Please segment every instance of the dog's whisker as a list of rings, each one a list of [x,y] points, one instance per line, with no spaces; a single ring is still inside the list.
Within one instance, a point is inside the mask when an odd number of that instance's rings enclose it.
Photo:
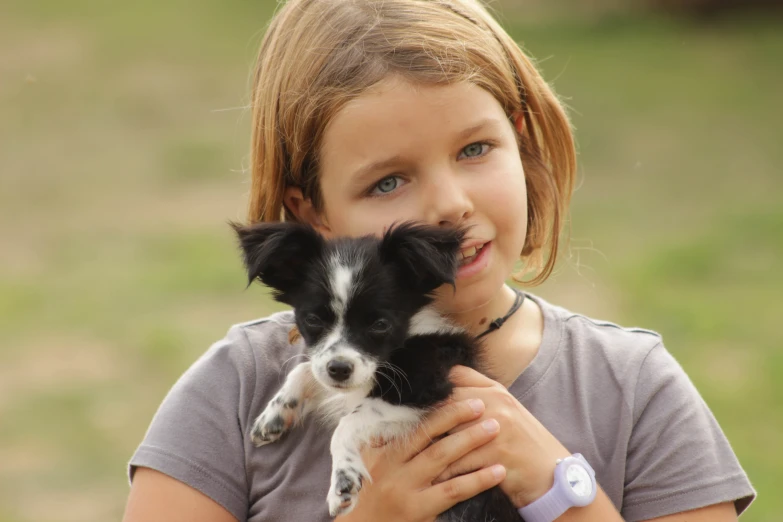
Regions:
[[[287,364],[294,359],[298,357],[302,357],[306,360],[310,360],[311,359],[309,355],[305,353],[301,353],[303,354],[296,354],[290,357],[284,361],[281,365],[281,369],[282,371],[280,372],[281,378],[284,378],[287,373],[286,368]]]
[[[405,380],[410,387],[410,383],[404,373],[400,370],[396,369],[391,365],[387,363],[381,366],[382,369],[389,369],[392,373],[391,377],[394,379],[395,384],[397,382],[396,378],[400,377],[400,381]],[[386,375],[381,372],[385,377],[390,378],[390,376]],[[398,388],[399,392],[402,390]]]
[[[409,388],[412,390],[412,386],[405,372],[398,366],[390,362],[383,362],[379,365],[390,370],[396,375],[397,375],[407,383]]]
[[[402,392],[400,388],[392,378],[386,374],[379,370],[377,374],[382,376],[385,377],[394,388],[397,392],[398,396],[401,402],[402,396]],[[374,376],[373,378],[377,384],[377,379],[376,381]]]
[[[393,364],[389,362],[382,362],[378,363],[378,367],[384,368],[390,370],[395,377],[399,377],[401,381],[404,380],[408,383],[408,387],[410,387],[410,382],[404,371],[400,367]]]

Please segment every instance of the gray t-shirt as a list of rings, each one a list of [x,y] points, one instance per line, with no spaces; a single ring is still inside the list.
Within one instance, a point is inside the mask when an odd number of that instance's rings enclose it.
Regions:
[[[508,389],[569,451],[583,454],[596,472],[598,482],[627,521],[638,521],[733,500],[739,513],[745,510],[756,494],[713,415],[677,361],[665,349],[658,334],[643,329],[628,329],[580,316],[527,293],[541,308],[544,315],[543,340],[535,359]],[[311,417],[276,443],[254,448],[248,434],[253,421],[280,387],[286,374],[302,359],[303,342],[288,343],[294,314],[282,311],[267,318],[235,325],[182,375],[163,401],[129,466],[131,480],[136,466],[153,468],[186,483],[221,504],[240,521],[329,521],[326,500],[330,476],[329,432]]]

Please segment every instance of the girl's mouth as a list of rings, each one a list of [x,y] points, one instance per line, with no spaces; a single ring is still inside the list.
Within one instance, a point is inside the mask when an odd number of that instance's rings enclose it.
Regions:
[[[463,249],[461,252],[457,274],[457,279],[462,279],[476,276],[482,272],[488,267],[490,258],[492,254],[493,242],[489,241],[486,243]]]
[[[473,262],[480,254],[483,249],[487,243],[483,244],[466,248],[460,251],[460,255],[459,266],[464,266],[469,264]]]

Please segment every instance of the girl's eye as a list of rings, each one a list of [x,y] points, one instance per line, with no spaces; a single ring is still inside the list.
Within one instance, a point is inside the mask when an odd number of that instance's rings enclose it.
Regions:
[[[371,195],[383,195],[388,194],[392,192],[398,188],[402,183],[402,179],[398,176],[389,176],[385,178],[376,183],[371,192]]]
[[[489,143],[479,142],[469,144],[469,145],[463,148],[460,154],[461,157],[472,158],[480,157],[484,155],[489,151],[490,147]]]

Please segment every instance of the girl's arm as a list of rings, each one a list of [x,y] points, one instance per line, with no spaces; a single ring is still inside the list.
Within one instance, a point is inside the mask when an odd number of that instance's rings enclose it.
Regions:
[[[195,489],[169,476],[149,468],[139,467],[135,473],[128,501],[122,522],[237,522],[236,518],[231,515],[225,508]]]
[[[738,519],[735,507],[733,502],[724,502],[726,503],[717,504],[694,510],[653,519],[647,522],[737,522]]]
[[[613,504],[599,486],[595,501],[588,506],[581,508],[571,508],[558,518],[556,522],[622,522],[623,519]],[[698,509],[670,515],[649,520],[645,522],[737,522],[738,518],[733,502],[727,502]]]

